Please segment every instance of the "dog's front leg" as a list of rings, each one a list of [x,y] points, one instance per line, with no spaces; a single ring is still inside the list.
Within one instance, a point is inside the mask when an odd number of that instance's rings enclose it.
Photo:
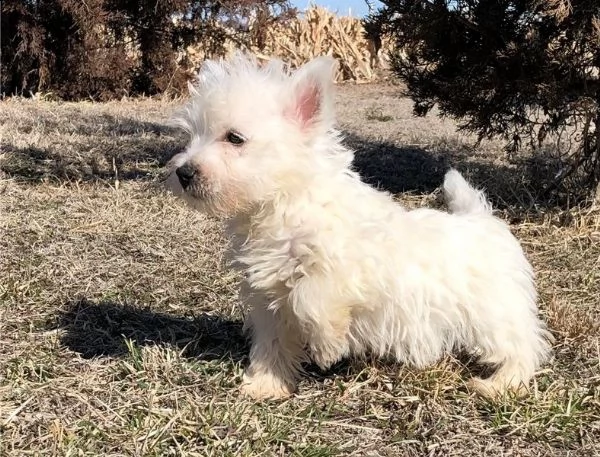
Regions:
[[[339,320],[337,315],[333,320],[323,320],[317,324],[311,326],[307,339],[311,358],[321,369],[326,369],[350,353],[348,337],[350,319],[343,317]]]
[[[352,305],[346,300],[340,299],[338,291],[330,286],[333,282],[332,278],[313,275],[297,282],[290,292],[288,299],[289,306],[300,323],[311,359],[322,369],[326,369],[350,353],[350,343],[349,339],[352,316]]]
[[[249,323],[252,333],[252,344],[250,354],[250,363],[244,374],[244,381],[241,389],[243,393],[255,399],[278,398],[289,396],[295,389],[296,381],[303,355],[303,346],[300,335],[293,323],[288,320],[278,311],[272,311],[266,308],[266,303],[261,303],[252,309],[249,318]]]
[[[326,369],[350,353],[349,337],[351,320],[351,308],[341,303],[332,298],[322,297],[324,300],[316,299],[308,303],[301,304],[295,308],[301,312],[301,319],[306,336],[306,340],[311,359],[322,369]]]

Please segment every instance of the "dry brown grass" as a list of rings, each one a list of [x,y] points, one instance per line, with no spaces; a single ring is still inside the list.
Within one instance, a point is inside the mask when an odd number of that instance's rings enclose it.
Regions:
[[[409,206],[439,205],[437,188],[446,167],[453,163],[485,187],[522,240],[538,274],[542,312],[556,335],[555,358],[539,375],[531,397],[491,403],[466,394],[463,383],[470,366],[464,359],[448,357],[430,370],[416,371],[390,362],[369,360],[341,363],[325,374],[309,367],[312,376],[300,383],[298,395],[286,401],[254,404],[236,393],[248,349],[241,330],[234,275],[222,266],[224,243],[219,226],[148,186],[166,159],[183,145],[184,137],[163,125],[173,104],[151,100],[75,104],[17,100],[3,102],[0,112],[1,155],[0,206],[0,456],[50,455],[229,456],[289,455],[296,456],[542,456],[597,456],[600,452],[600,303],[600,214],[592,210],[554,211],[535,198],[534,185],[540,171],[504,160],[497,144],[487,143],[476,153],[448,120],[412,118],[408,101],[395,98],[398,88],[381,86],[342,86],[338,101],[341,126],[359,152],[356,163],[368,181],[399,193],[397,197]]]

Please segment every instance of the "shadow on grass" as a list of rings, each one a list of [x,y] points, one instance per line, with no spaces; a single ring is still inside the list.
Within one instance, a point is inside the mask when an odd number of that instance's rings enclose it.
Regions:
[[[144,308],[107,302],[96,303],[84,299],[67,303],[58,318],[58,327],[64,331],[61,340],[61,344],[85,358],[108,357],[123,357],[129,353],[126,341],[132,341],[137,346],[167,346],[179,348],[185,357],[207,361],[229,359],[236,363],[248,361],[249,344],[242,331],[242,322],[206,314],[188,317],[168,315]],[[403,364],[390,358],[382,358],[374,356],[345,358],[324,370],[312,363],[305,364],[303,378],[321,382],[335,375],[346,376],[353,376],[364,371],[367,366],[385,366],[390,370],[396,372],[404,368]],[[487,377],[491,372],[489,368],[478,365],[472,357],[465,353],[457,353],[457,360],[460,364],[457,368],[465,378],[475,375],[483,375]]]
[[[141,121],[126,117],[104,114],[94,117],[84,115],[67,123],[56,120],[45,120],[41,129],[39,145],[20,147],[3,143],[1,150],[5,153],[0,165],[0,170],[11,177],[32,183],[48,181],[60,182],[83,181],[141,180],[151,181],[160,174],[164,166],[171,157],[182,150],[186,141],[185,134],[178,129],[159,123]],[[517,166],[508,166],[506,162],[475,155],[471,146],[456,140],[433,144],[399,146],[391,142],[369,139],[346,132],[344,144],[356,151],[354,165],[367,183],[393,193],[429,194],[441,186],[445,172],[451,167],[459,169],[477,186],[485,189],[495,206],[502,208],[530,209],[549,205],[540,198],[544,183],[550,182],[552,174],[556,172],[553,168],[540,166],[540,162],[524,161]]]
[[[93,119],[83,118],[79,121],[56,123],[49,126],[47,120],[42,128],[45,134],[35,131],[42,138],[37,145],[19,147],[4,141],[1,146],[4,157],[0,164],[0,171],[13,178],[29,182],[101,181],[114,180],[117,176],[119,180],[148,180],[156,176],[171,157],[183,149],[185,142],[184,136],[179,130],[162,124],[105,114]]]
[[[527,211],[554,206],[554,202],[542,197],[545,185],[551,181],[556,170],[548,163],[540,163],[540,159],[522,160],[512,166],[504,160],[500,163],[484,156],[475,154],[472,146],[458,142],[451,142],[423,147],[419,146],[399,146],[390,142],[373,140],[346,133],[344,143],[355,151],[354,167],[360,174],[363,180],[373,186],[392,193],[429,194],[441,187],[446,172],[451,168],[456,168],[476,187],[484,189],[488,197],[496,208],[513,210],[517,212]]]
[[[235,362],[246,361],[249,350],[249,343],[242,330],[243,325],[241,321],[228,320],[223,317],[205,314],[186,317],[166,314],[139,307],[108,302],[97,303],[84,299],[66,303],[58,318],[58,328],[64,331],[61,344],[85,358],[108,357],[122,357],[129,353],[126,341],[133,341],[138,347],[151,345],[176,347],[182,350],[185,357],[208,361],[228,358]],[[365,361],[345,359],[324,371],[311,363],[306,366],[306,376],[315,379],[323,379],[337,373],[352,372]]]
[[[360,174],[363,180],[373,186],[394,193],[411,192],[420,194],[431,192],[441,185],[445,173],[450,166],[450,158],[442,155],[435,155],[431,152],[419,147],[405,146],[398,146],[390,142],[369,140],[346,132],[344,144],[355,151],[354,167]]]
[[[97,303],[83,299],[66,304],[58,319],[58,327],[65,331],[61,341],[63,345],[87,358],[103,356],[125,356],[128,352],[126,341],[131,339],[137,346],[154,345],[169,345],[183,350],[184,356],[205,360],[214,360],[229,358],[235,361],[242,361],[247,355],[247,344],[242,332],[242,322],[227,320],[220,317],[204,314],[190,317],[176,316],[155,312],[149,309],[106,302]]]

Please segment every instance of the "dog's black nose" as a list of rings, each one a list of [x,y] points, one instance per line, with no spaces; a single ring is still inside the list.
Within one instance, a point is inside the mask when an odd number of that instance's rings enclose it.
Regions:
[[[194,167],[187,163],[176,169],[176,174],[184,190],[190,185],[196,173],[196,171]]]

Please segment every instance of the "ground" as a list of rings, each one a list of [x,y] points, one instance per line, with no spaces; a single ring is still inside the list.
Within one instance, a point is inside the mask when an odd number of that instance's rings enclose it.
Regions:
[[[185,138],[165,123],[178,102],[143,99],[106,103],[62,103],[39,100],[6,100],[0,106],[0,456],[50,455],[71,456],[206,456],[508,456],[600,456],[600,211],[588,208],[554,209],[538,198],[536,180],[550,172],[535,162],[505,158],[500,143],[485,142],[474,149],[473,138],[457,133],[455,123],[435,117],[413,118],[410,101],[401,97],[399,86],[341,86],[337,100],[340,124],[349,145],[357,149],[356,167],[368,182],[392,192],[407,206],[439,205],[439,186],[447,166],[456,166],[488,193],[523,244],[538,277],[541,313],[556,337],[553,360],[540,371],[529,397],[491,402],[470,395],[464,387],[471,366],[459,355],[449,356],[431,369],[418,371],[384,360],[344,361],[325,373],[311,366],[296,395],[286,401],[254,402],[239,396],[237,389],[248,353],[236,293],[236,276],[223,263],[224,241],[219,224],[187,209],[153,184],[166,160],[184,146]]]

